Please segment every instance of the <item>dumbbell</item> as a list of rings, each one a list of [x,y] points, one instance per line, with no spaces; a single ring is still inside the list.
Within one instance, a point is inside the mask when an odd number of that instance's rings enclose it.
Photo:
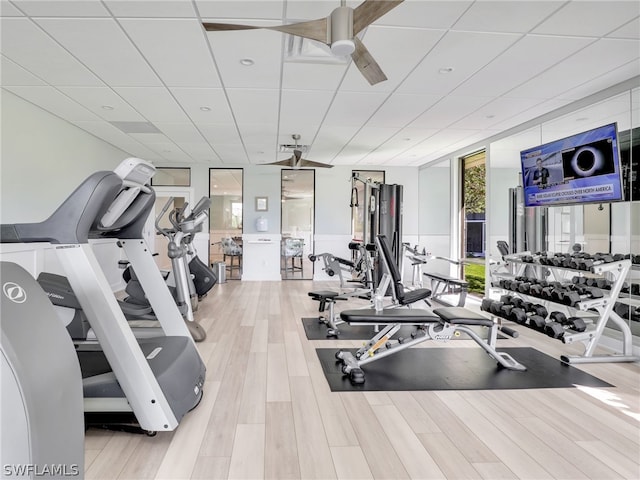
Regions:
[[[550,314],[549,318],[551,321],[546,324],[543,331],[549,336],[553,338],[560,339],[565,335],[566,330],[570,329],[579,332],[584,332],[586,329],[586,324],[582,318],[578,317],[571,317],[567,318],[562,312],[555,311]]]
[[[621,302],[616,302],[613,307],[613,311],[617,314],[623,319],[628,319],[630,315],[631,309],[629,305],[625,303]]]
[[[593,267],[601,264],[610,263],[614,261],[612,254],[596,253],[593,257],[589,259],[585,259],[580,265],[579,270],[589,270]]]
[[[529,291],[529,295],[539,297],[543,296],[542,295],[543,285],[537,284],[532,284],[530,287]]]
[[[569,306],[574,307],[580,302],[584,300],[593,299],[603,298],[604,294],[603,294],[602,290],[595,287],[580,287],[575,291],[569,292],[564,295],[562,299],[562,303]]]
[[[510,312],[509,319],[515,322],[532,328],[541,332],[544,328],[545,323],[545,318],[532,312],[527,312],[523,309],[514,307]]]
[[[609,280],[604,278],[590,278],[585,280],[585,285],[591,287],[596,287],[602,289],[611,289],[612,284],[614,283]]]

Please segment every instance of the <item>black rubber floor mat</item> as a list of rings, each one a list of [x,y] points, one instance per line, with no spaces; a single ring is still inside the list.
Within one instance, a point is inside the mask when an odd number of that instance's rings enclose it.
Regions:
[[[356,325],[343,324],[338,325],[339,334],[337,338],[343,340],[368,340],[375,335],[374,326]],[[335,336],[327,336],[328,326],[324,323],[320,322],[316,316],[312,318],[302,318],[303,326],[308,340],[336,340]],[[405,326],[396,334],[395,338],[401,337],[409,338],[415,327],[409,326]],[[479,326],[476,331],[482,338],[486,338],[488,330]],[[468,339],[468,335],[461,335],[458,339]],[[498,333],[498,339],[509,338]]]
[[[532,348],[505,348],[500,350],[508,353],[519,362],[528,368],[523,372],[508,370],[501,367],[480,348],[450,348],[410,348],[363,366],[365,377],[365,384],[353,385],[341,371],[341,363],[335,357],[336,348],[316,350],[326,377],[332,391],[402,391],[425,390],[477,390],[551,388],[570,388],[576,385],[595,387],[611,387],[612,385]]]

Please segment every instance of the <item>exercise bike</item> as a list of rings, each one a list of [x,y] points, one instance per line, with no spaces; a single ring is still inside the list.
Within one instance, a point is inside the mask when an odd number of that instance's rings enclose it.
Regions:
[[[195,319],[193,314],[197,310],[199,301],[204,298],[217,282],[217,277],[214,271],[197,257],[193,241],[196,233],[201,232],[203,224],[208,217],[207,211],[210,205],[209,197],[203,197],[187,216],[188,203],[181,208],[175,208],[169,213],[168,218],[173,228],[165,228],[160,225],[161,221],[174,201],[173,196],[168,200],[155,220],[156,231],[168,239],[167,254],[171,261],[172,269],[168,272],[164,272],[166,281],[180,311],[186,321],[195,341],[203,341],[206,337],[206,333]],[[123,274],[123,278],[127,284],[125,290],[128,296],[123,300],[127,303],[145,306],[149,305],[146,295],[131,266],[126,264]]]

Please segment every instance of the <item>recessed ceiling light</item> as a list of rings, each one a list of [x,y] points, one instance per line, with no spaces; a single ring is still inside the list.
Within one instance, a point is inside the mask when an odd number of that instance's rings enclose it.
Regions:
[[[164,149],[163,152],[166,153],[171,153],[171,150],[167,149]]]
[[[250,66],[254,65],[254,61],[252,59],[248,58],[244,58],[240,60],[241,65],[246,66]]]
[[[452,67],[444,67],[442,68],[441,68],[437,71],[441,74],[448,74],[454,71],[454,68]]]
[[[211,108],[207,106],[202,106],[201,105],[200,110],[206,112],[211,111]]]
[[[580,117],[575,119],[577,120],[575,121],[579,121],[579,122],[588,120],[588,117]]]
[[[406,137],[408,138],[403,138],[404,141],[409,141],[412,139],[410,138]]]
[[[109,105],[103,105],[100,107],[104,110],[114,110],[114,107],[113,107]]]
[[[495,118],[495,115],[491,114],[486,116],[487,119],[491,119]]]

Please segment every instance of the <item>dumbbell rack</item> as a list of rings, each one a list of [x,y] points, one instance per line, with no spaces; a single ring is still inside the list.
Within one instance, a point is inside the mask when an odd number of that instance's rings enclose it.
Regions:
[[[586,346],[583,354],[578,356],[562,355],[561,360],[568,364],[589,363],[632,362],[640,360],[640,358],[633,355],[632,342],[632,333],[629,326],[613,309],[631,266],[631,260],[623,260],[596,265],[587,270],[579,270],[565,267],[542,264],[536,261],[532,262],[525,262],[520,259],[523,255],[531,255],[528,251],[513,255],[505,256],[504,260],[511,265],[513,273],[492,272],[498,278],[513,278],[527,271],[535,271],[538,278],[546,279],[548,271],[558,282],[562,280],[562,273],[571,272],[581,276],[587,273],[599,276],[608,275],[614,279],[611,287],[602,298],[594,299],[584,299],[573,307],[561,304],[565,308],[591,313],[591,309],[597,311],[597,318],[594,314],[594,323],[584,332],[566,333],[562,339],[563,343],[568,344],[583,342]],[[593,355],[609,320],[622,332],[622,354],[600,355]],[[552,304],[557,304],[550,300],[529,295],[525,293],[502,289],[507,292]]]

